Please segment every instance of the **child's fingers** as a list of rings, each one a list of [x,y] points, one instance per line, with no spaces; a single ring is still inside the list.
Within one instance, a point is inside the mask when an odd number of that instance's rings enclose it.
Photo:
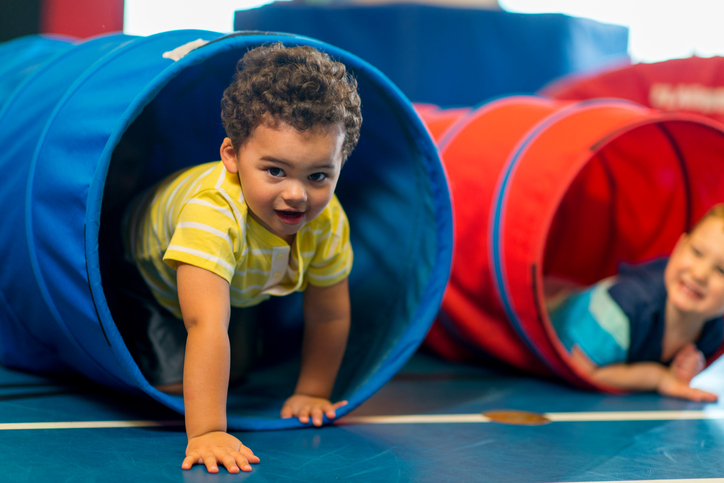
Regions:
[[[285,419],[290,418],[294,416],[293,412],[293,408],[288,404],[284,404],[284,405],[281,410],[280,417]]]
[[[229,473],[234,474],[239,473],[241,468],[242,469],[248,466],[250,471],[251,469],[246,460],[242,455],[237,452],[232,453],[227,451],[223,452],[218,451],[217,454],[217,460],[226,468]],[[237,453],[241,460],[242,461],[237,460]]]
[[[260,462],[260,458],[256,456],[250,448],[242,444],[240,447],[239,452],[247,459],[249,463],[256,464]]]
[[[676,394],[672,394],[672,395],[687,399],[698,402],[714,402],[718,400],[718,395],[699,389],[686,386],[679,389],[681,390]]]
[[[186,470],[191,469],[192,466],[197,463],[202,463],[202,461],[198,453],[197,452],[193,452],[191,453],[185,457],[182,463],[182,469]]]
[[[348,401],[344,400],[336,403],[332,406],[334,410],[338,409],[348,404]]]
[[[310,406],[305,406],[299,411],[299,415],[298,418],[302,423],[307,424],[309,421],[310,414],[311,410]]]
[[[327,407],[325,411],[326,416],[330,419],[332,419],[336,418],[336,410],[344,406],[349,403],[346,401],[340,401]]]
[[[237,467],[237,471],[233,471],[226,462],[224,462],[225,466],[230,473],[237,473],[239,469],[244,472],[248,472],[252,471],[251,462],[245,455],[239,451],[230,451],[230,457],[233,461],[234,465]],[[258,463],[258,457],[256,459],[255,463]]]
[[[715,402],[718,400],[718,396],[716,394],[710,393],[709,392],[697,389],[694,389],[696,397],[697,397],[696,401],[709,402]]]
[[[349,403],[345,400],[333,404],[328,401],[321,398],[316,398],[306,397],[307,400],[301,404],[291,403],[293,404],[285,403],[280,413],[282,418],[297,417],[302,424],[307,424],[311,421],[313,425],[318,427],[322,425],[325,416],[333,420],[336,416],[336,410],[341,407]]]
[[[217,464],[217,460],[216,456],[213,451],[209,450],[202,454],[203,463],[206,467],[207,471],[210,473],[218,473],[219,470]]]
[[[241,455],[237,456],[239,457],[235,456],[238,467],[244,472],[248,472],[252,471],[252,468],[249,461]]]
[[[314,407],[311,412],[312,421],[314,426],[319,427],[322,425],[324,413],[321,407]]]

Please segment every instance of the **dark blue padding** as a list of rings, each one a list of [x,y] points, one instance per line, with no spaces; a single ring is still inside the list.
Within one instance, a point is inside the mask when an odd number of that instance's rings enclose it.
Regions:
[[[221,93],[232,77],[237,62],[250,47],[279,40],[290,45],[312,45],[345,63],[359,81],[364,120],[360,143],[345,166],[336,192],[350,219],[355,262],[350,279],[352,306],[352,332],[333,397],[350,401],[339,413],[344,415],[368,398],[392,377],[419,346],[437,312],[449,274],[452,245],[451,211],[446,179],[433,143],[406,97],[375,68],[351,54],[312,39],[282,34],[246,33],[223,37],[217,32],[175,31],[129,41],[106,53],[81,73],[51,108],[30,163],[24,212],[27,252],[8,261],[15,277],[32,277],[33,303],[46,306],[33,310],[44,319],[29,322],[41,329],[48,323],[49,344],[61,362],[99,382],[124,390],[143,392],[182,413],[183,400],[155,391],[142,376],[116,328],[104,291],[104,260],[115,255],[100,245],[105,211],[140,159],[141,171],[130,190],[135,191],[182,167],[216,159],[223,134],[219,117]],[[279,329],[279,345],[292,353],[252,374],[247,384],[229,395],[229,429],[271,429],[301,426],[298,421],[277,418],[283,399],[292,393],[298,368],[294,352],[302,322],[299,295],[276,299],[259,307],[267,322]],[[162,57],[163,53],[200,38],[212,42],[175,61]],[[21,323],[28,313],[16,305],[16,297],[6,297],[5,311],[13,311]],[[135,150],[134,141],[140,132],[145,140],[141,149]],[[24,366],[33,370],[33,362],[25,360]],[[0,288],[10,291],[8,279]]]
[[[291,32],[316,38],[346,50],[366,60],[382,71],[414,102],[432,103],[442,106],[471,106],[491,97],[513,93],[533,93],[550,81],[566,74],[596,69],[627,59],[628,28],[557,14],[519,14],[475,8],[454,8],[404,3],[388,5],[310,5],[279,2],[264,7],[236,12],[234,26],[235,30],[266,30]]]

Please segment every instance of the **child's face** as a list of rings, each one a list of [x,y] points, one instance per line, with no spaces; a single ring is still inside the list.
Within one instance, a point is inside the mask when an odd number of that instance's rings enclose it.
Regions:
[[[681,312],[702,317],[707,320],[724,314],[724,221],[710,216],[701,222],[692,233],[682,235],[673,251],[665,270],[664,277],[668,299]]]
[[[251,216],[268,230],[290,243],[301,228],[320,214],[332,198],[341,169],[344,134],[341,124],[300,132],[283,122],[274,128],[261,123],[236,153],[228,137],[221,146],[222,160],[229,172],[238,174],[245,199]]]

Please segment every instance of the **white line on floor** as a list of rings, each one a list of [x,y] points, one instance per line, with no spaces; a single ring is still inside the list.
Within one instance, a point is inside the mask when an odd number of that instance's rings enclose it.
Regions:
[[[74,429],[117,428],[156,427],[184,426],[184,421],[147,421],[139,420],[137,421],[88,421],[66,422],[51,422],[29,423],[0,423],[0,430],[24,430],[47,429]]]
[[[483,423],[490,422],[490,419],[480,414],[455,414],[443,415],[408,415],[386,416],[346,416],[340,419],[335,423],[340,425],[353,424],[407,424],[430,423]]]
[[[540,413],[552,422],[640,421],[671,420],[713,420],[724,419],[724,410],[682,410],[680,411],[579,412]],[[346,416],[338,420],[336,424],[341,425],[364,424],[395,424],[460,423],[487,423],[492,421],[481,413],[471,414],[403,415],[391,416]],[[160,421],[136,420],[134,421],[88,421],[66,422],[10,423],[0,423],[0,430],[72,429],[162,427],[183,426],[184,421]]]
[[[584,422],[607,421],[642,421],[665,420],[705,420],[724,419],[724,410],[683,410],[679,411],[658,411],[602,412],[576,412],[542,413],[540,414],[553,422]],[[481,413],[475,414],[404,415],[394,416],[347,416],[340,419],[336,424],[407,424],[430,423],[486,423],[492,420]]]
[[[683,420],[724,419],[724,410],[681,410],[679,411],[642,411],[620,412],[577,412],[545,413],[544,416],[556,422],[591,421],[636,421],[659,420]]]

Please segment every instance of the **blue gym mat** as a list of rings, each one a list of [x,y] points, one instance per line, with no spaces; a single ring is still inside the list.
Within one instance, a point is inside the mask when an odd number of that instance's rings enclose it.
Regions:
[[[331,427],[234,433],[262,459],[250,474],[208,474],[202,466],[184,472],[180,467],[187,439],[178,415],[155,401],[118,392],[82,379],[50,379],[0,368],[0,482],[217,482],[240,481],[263,482],[289,481],[464,482],[542,482],[660,480],[724,478],[724,463],[720,448],[724,438],[724,411],[719,404],[701,404],[646,394],[615,396],[581,391],[553,381],[489,368],[452,364],[419,352],[391,382],[357,409]],[[552,422],[540,425],[519,425],[488,422],[480,413],[494,410],[530,411],[547,416]],[[717,392],[724,377],[724,364],[717,363],[699,376],[695,385]]]

